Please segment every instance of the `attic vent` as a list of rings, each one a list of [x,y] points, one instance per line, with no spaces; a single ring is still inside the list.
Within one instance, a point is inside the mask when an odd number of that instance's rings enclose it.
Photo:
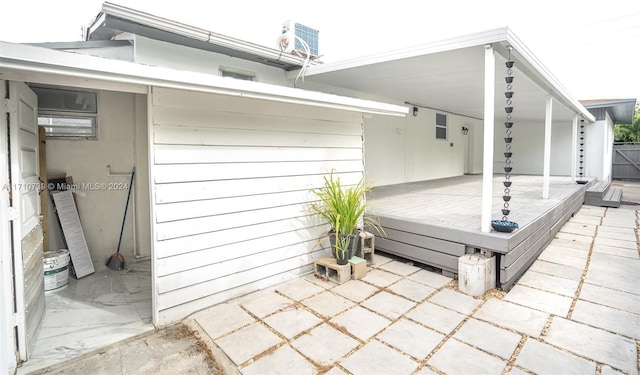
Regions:
[[[220,76],[243,80],[253,81],[257,81],[256,73],[252,72],[222,66],[219,68]]]

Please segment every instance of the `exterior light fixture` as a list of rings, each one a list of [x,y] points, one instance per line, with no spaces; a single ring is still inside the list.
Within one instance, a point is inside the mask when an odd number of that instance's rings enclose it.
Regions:
[[[413,116],[417,116],[418,114],[418,108],[419,107],[415,106],[413,108]]]
[[[462,126],[462,130],[461,128],[463,135],[467,135],[469,131],[469,128],[466,126]]]

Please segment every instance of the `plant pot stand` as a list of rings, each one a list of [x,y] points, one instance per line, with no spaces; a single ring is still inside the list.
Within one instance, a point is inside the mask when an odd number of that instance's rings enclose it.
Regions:
[[[375,237],[372,233],[361,231],[359,235],[360,237],[360,247],[356,250],[355,256],[362,258],[366,260],[366,265],[371,266],[375,264],[375,258],[374,254],[375,250]]]
[[[314,270],[316,275],[336,284],[341,284],[351,279],[360,279],[365,276],[367,271],[366,262],[364,259],[355,256],[350,259],[346,265],[337,264],[337,259],[328,257],[317,259],[314,263]]]
[[[325,257],[327,258],[320,258],[314,262],[314,266],[315,274],[337,284],[341,284],[351,279],[351,266],[348,262],[346,265],[341,265],[337,264],[337,260],[334,258]]]

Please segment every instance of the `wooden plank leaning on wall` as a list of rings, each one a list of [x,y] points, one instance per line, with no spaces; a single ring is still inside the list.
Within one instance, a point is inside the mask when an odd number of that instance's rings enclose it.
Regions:
[[[45,188],[41,190],[40,201],[42,222],[43,238],[43,252],[49,251],[48,219],[49,195],[48,189],[46,187],[48,181],[46,163],[46,135],[44,127],[40,126],[38,131],[39,139],[39,175],[40,183],[44,185]]]

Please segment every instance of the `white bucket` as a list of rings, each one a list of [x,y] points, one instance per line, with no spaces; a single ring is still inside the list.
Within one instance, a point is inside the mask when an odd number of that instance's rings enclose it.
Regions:
[[[44,283],[44,290],[47,291],[55,290],[63,287],[68,284],[68,279],[69,271],[68,267],[69,263],[69,251],[65,249],[61,249],[56,251],[48,251],[43,253]]]

